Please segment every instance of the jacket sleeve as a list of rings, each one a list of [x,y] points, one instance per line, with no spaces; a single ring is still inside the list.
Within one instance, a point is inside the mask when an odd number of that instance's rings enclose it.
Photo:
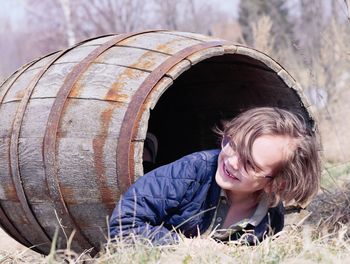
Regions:
[[[170,244],[178,241],[178,235],[172,231],[172,227],[165,224],[167,219],[175,213],[178,213],[179,207],[190,200],[189,196],[195,192],[192,184],[195,180],[196,169],[189,157],[192,156],[187,156],[179,160],[151,171],[138,179],[119,200],[114,210],[110,220],[110,234],[112,239],[116,237],[125,237],[132,233],[136,236],[149,239],[155,244]]]

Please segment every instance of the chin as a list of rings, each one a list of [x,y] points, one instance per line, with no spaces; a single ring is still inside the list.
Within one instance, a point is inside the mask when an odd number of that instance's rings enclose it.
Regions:
[[[224,176],[219,172],[217,172],[215,176],[216,183],[223,189],[227,190],[231,190],[235,188],[235,184]]]

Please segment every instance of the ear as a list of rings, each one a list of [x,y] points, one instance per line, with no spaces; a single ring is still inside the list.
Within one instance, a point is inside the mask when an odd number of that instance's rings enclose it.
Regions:
[[[268,194],[272,192],[272,181],[271,181],[267,183],[263,189],[264,192]]]
[[[269,181],[271,182],[267,183],[263,189],[264,192],[267,193],[272,193],[273,189],[273,181]],[[280,190],[281,190],[285,189],[286,183],[287,182],[283,181],[279,183],[278,184],[277,189]]]
[[[286,180],[282,181],[278,187],[279,190],[284,190],[286,186],[286,181],[284,181]]]

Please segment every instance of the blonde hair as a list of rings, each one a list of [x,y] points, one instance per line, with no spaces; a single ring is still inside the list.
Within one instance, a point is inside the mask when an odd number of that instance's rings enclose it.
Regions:
[[[269,193],[270,205],[275,206],[281,201],[290,202],[294,200],[298,203],[304,205],[318,192],[320,181],[320,169],[319,144],[318,135],[308,128],[304,118],[300,115],[294,114],[286,110],[274,107],[257,107],[244,112],[228,122],[224,123],[224,129],[216,131],[222,136],[226,136],[232,139],[237,147],[237,151],[240,159],[246,170],[247,160],[253,168],[258,171],[260,169],[254,161],[252,157],[252,146],[256,138],[265,135],[270,135],[287,136],[292,139],[294,148],[288,152],[287,156],[274,173],[271,183],[271,192]]]

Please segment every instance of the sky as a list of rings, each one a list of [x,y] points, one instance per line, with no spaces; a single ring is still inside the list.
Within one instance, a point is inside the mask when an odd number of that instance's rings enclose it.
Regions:
[[[30,2],[30,0],[0,0],[2,8],[0,8],[0,21],[7,21],[12,22],[13,27],[14,30],[21,27],[21,18],[26,11],[24,6]],[[212,8],[217,8],[222,11],[228,13],[233,14],[234,18],[238,16],[238,5],[240,0],[196,0],[198,4],[205,2],[210,5],[214,7]],[[1,30],[3,25],[0,25],[0,30]]]

